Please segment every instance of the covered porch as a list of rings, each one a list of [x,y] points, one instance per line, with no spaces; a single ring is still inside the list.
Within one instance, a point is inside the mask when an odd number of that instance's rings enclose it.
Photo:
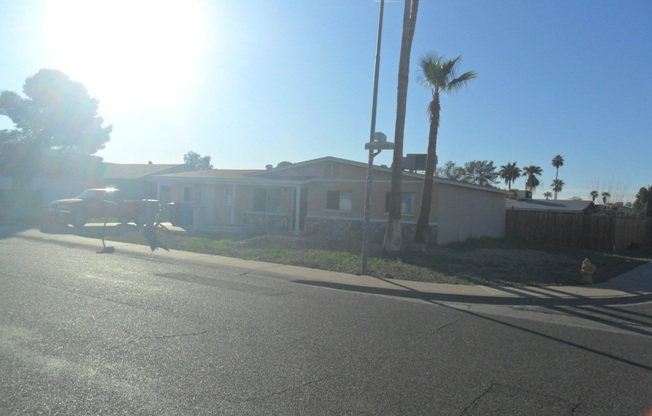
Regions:
[[[308,200],[308,189],[303,182],[294,183],[255,180],[223,183],[186,183],[158,182],[159,197],[166,187],[170,189],[169,197],[173,203],[178,204],[191,211],[191,220],[189,226],[198,231],[233,233],[250,235],[257,233],[292,234],[299,235],[304,229]]]

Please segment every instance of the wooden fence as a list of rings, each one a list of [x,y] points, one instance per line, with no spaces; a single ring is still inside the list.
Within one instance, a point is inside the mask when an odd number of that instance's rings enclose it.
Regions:
[[[529,241],[601,251],[621,250],[634,245],[646,245],[652,243],[652,218],[615,217],[596,215],[591,215],[545,212],[528,212],[513,210],[507,210],[505,235],[511,237],[518,237]]]

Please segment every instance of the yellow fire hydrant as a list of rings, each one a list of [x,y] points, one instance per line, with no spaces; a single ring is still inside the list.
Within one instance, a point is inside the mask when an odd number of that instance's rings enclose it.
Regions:
[[[591,263],[589,259],[585,258],[581,266],[580,272],[582,277],[581,279],[581,283],[586,284],[592,284],[593,282],[592,276],[598,268]]]

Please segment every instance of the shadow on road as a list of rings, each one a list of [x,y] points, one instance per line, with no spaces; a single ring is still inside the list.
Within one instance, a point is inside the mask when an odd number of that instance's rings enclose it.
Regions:
[[[88,224],[83,227],[74,227],[65,225],[45,223],[40,226],[40,231],[45,234],[67,234],[90,238],[96,238],[101,239],[104,234],[105,237],[114,236],[137,231],[143,229],[133,224],[108,223],[105,230],[103,223],[92,223]]]
[[[148,246],[154,251],[160,248],[169,251],[169,249],[158,240],[157,230],[160,228],[166,230],[168,229],[160,224],[150,224],[143,226],[138,226],[134,224],[110,223],[106,224],[102,223],[89,223],[82,227],[74,227],[66,225],[54,224],[49,223],[41,226],[40,231],[45,234],[66,234],[89,238],[101,239],[103,250],[97,253],[112,253],[115,251],[110,247],[106,246],[105,239],[130,233],[141,232],[147,241]]]
[[[14,223],[4,224],[0,225],[0,239],[4,239],[9,238],[18,233],[35,227],[35,225],[26,222],[24,223]]]
[[[392,282],[401,288],[396,289],[378,288],[373,288],[329,282],[319,282],[295,280],[296,283],[343,290],[421,299],[430,304],[454,310],[488,321],[563,344],[617,361],[647,371],[652,371],[652,367],[645,363],[641,363],[618,356],[591,346],[581,344],[506,321],[469,310],[462,310],[446,304],[446,302],[457,302],[511,305],[535,305],[569,314],[577,317],[598,322],[645,337],[652,337],[647,325],[651,317],[645,314],[629,311],[615,304],[624,305],[631,303],[639,303],[643,299],[614,301],[613,299],[592,299],[586,298],[564,299],[557,298],[549,299],[524,298],[520,299],[501,299],[479,298],[475,299],[471,296],[465,296],[427,293]],[[649,299],[649,295],[643,298]]]

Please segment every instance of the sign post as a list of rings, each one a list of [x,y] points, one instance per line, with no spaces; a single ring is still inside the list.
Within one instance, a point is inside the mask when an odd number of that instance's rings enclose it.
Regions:
[[[365,149],[369,149],[365,202],[363,226],[363,239],[361,259],[361,274],[366,274],[368,267],[369,237],[369,227],[371,207],[371,196],[373,169],[373,159],[382,149],[373,149],[374,145],[385,141],[386,137],[383,133],[375,133],[379,70],[384,6],[384,0],[380,0],[379,17],[377,35],[377,41],[373,87],[371,122],[370,131],[370,142],[365,144]],[[376,143],[376,138],[382,139]]]
[[[394,148],[394,143],[386,142],[386,137],[383,133],[377,132],[372,136],[372,141],[368,143],[365,143],[365,149],[369,150],[369,158],[367,172],[367,176],[365,198],[365,206],[363,224],[363,234],[361,274],[366,274],[368,270],[368,261],[370,233],[371,199],[373,170],[373,159],[383,150],[390,150]]]

